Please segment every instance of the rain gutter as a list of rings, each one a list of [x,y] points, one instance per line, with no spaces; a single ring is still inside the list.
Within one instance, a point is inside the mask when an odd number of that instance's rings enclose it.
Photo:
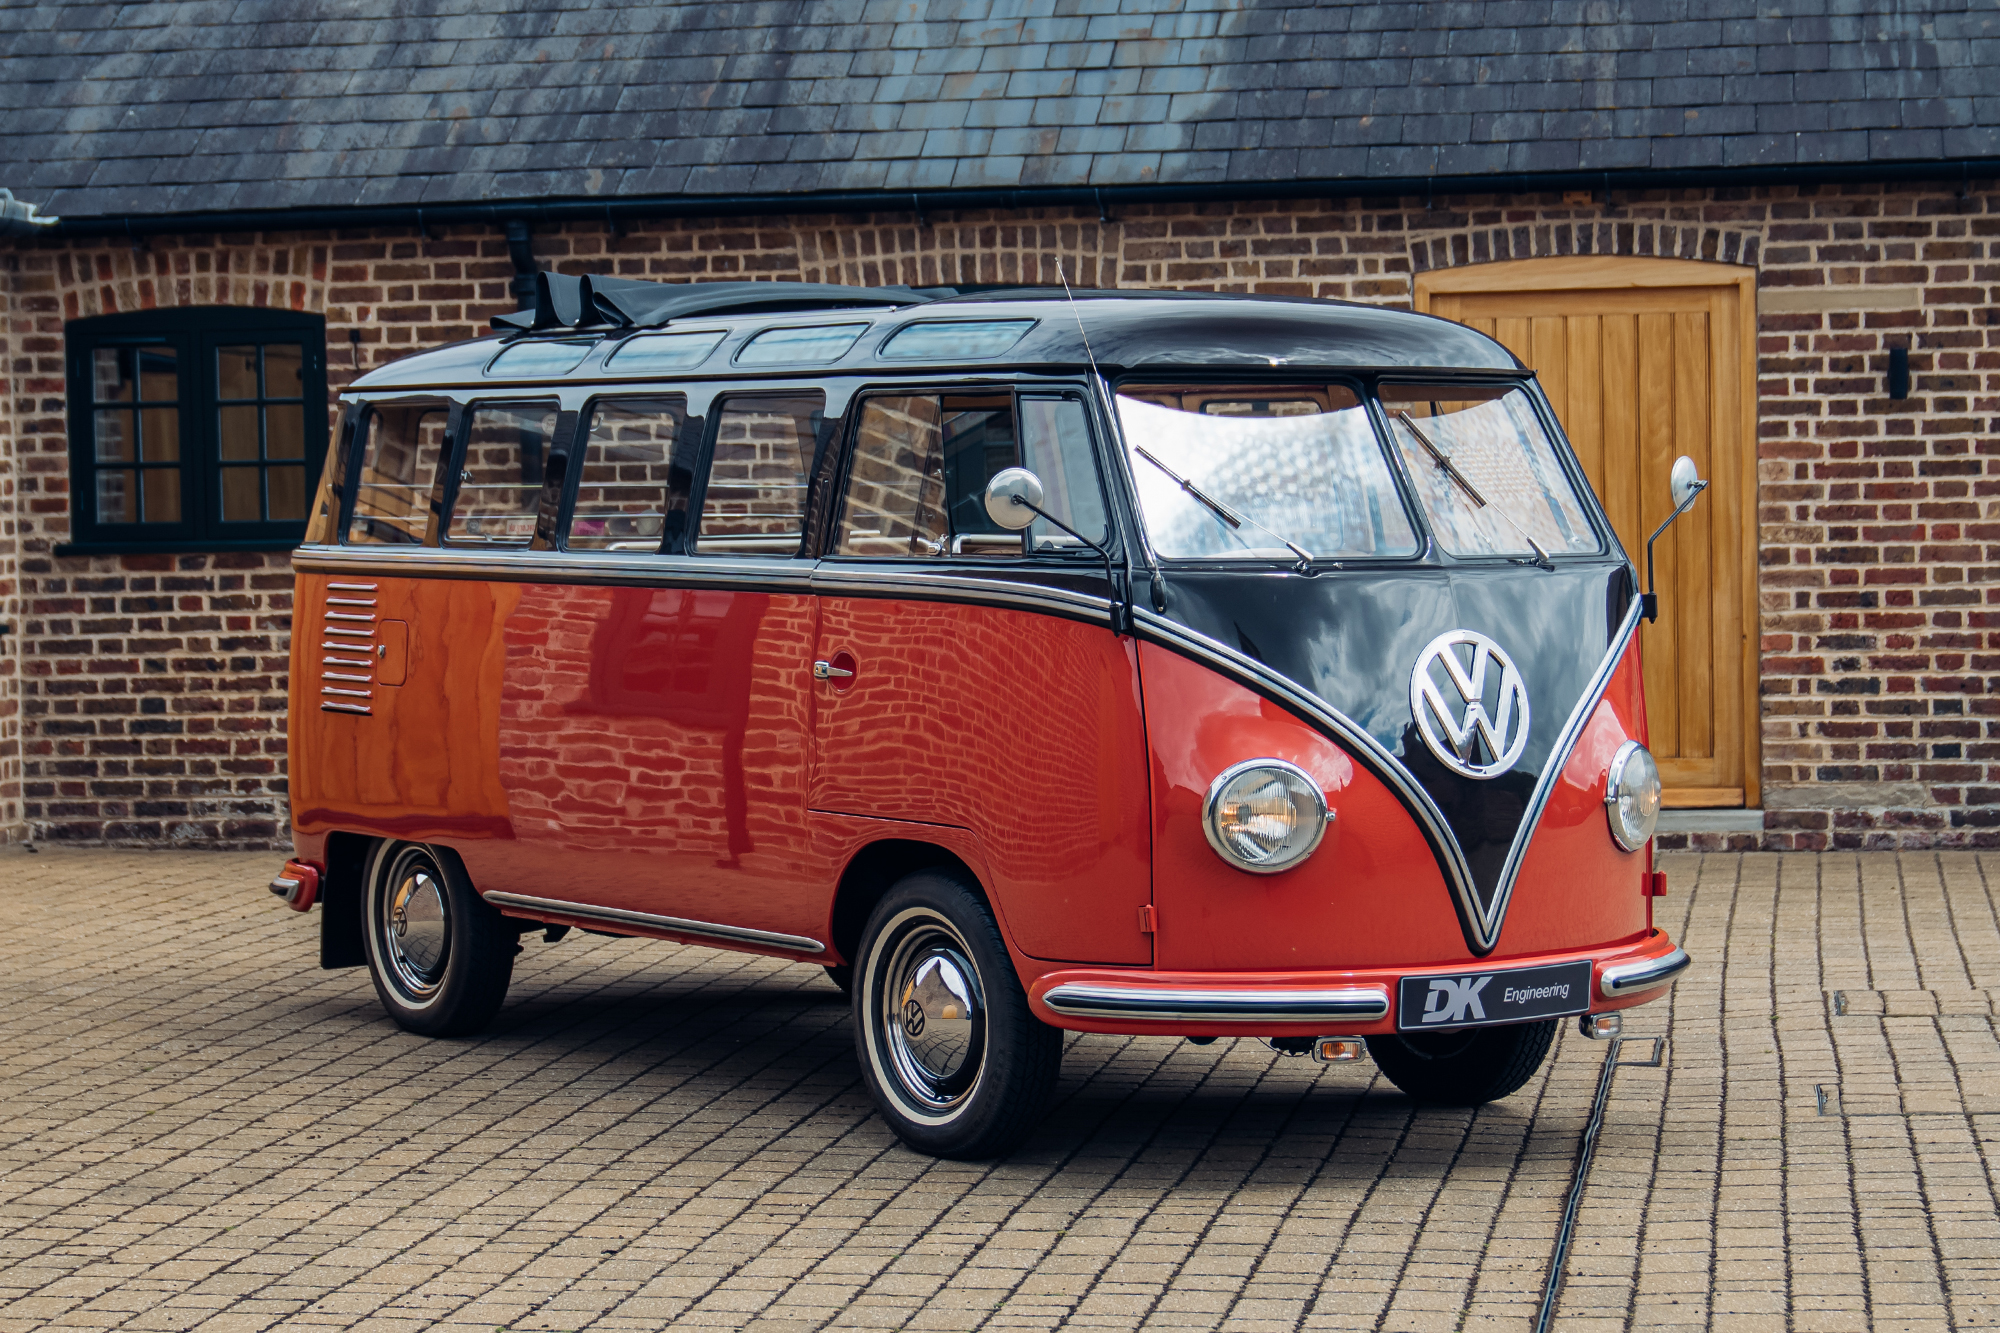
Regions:
[[[2000,157],[1854,164],[1800,164],[1721,169],[1592,171],[1102,186],[1056,186],[1003,189],[651,195],[610,198],[554,198],[454,204],[292,208],[63,217],[35,234],[68,237],[203,232],[339,230],[476,223],[499,227],[600,220],[612,226],[654,218],[785,214],[914,212],[921,222],[932,212],[1047,207],[1094,208],[1106,222],[1115,206],[1303,198],[1423,198],[1427,203],[1450,196],[1589,191],[1608,203],[1614,193],[1671,189],[1913,182],[1947,182],[1966,195],[1973,179],[2000,179]]]

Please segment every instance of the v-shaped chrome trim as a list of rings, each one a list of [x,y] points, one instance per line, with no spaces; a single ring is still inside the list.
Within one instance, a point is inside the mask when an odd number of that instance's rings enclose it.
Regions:
[[[1386,781],[1416,818],[1433,848],[1453,897],[1469,947],[1482,956],[1496,946],[1523,859],[1548,800],[1588,720],[1638,627],[1640,607],[1636,599],[1617,631],[1608,650],[1559,733],[1518,828],[1490,904],[1482,906],[1465,853],[1435,800],[1403,763],[1364,728],[1298,684],[1238,650],[1142,608],[1136,610],[1137,629],[1163,645],[1243,679],[1353,749]]]

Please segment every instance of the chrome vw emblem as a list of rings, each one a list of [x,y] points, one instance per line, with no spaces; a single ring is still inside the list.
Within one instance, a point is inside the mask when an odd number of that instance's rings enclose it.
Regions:
[[[1471,778],[1492,778],[1510,769],[1522,755],[1529,733],[1529,699],[1520,673],[1494,641],[1469,630],[1453,630],[1437,637],[1420,654],[1411,678],[1410,699],[1417,726],[1428,747],[1449,769]]]
[[[915,998],[904,1003],[902,1015],[902,1026],[907,1036],[914,1038],[921,1035],[926,1026],[926,1016],[921,1004]]]

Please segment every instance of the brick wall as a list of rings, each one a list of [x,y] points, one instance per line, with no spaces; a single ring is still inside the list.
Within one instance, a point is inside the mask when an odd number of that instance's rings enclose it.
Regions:
[[[1988,518],[1996,503],[1991,294],[2000,284],[2000,196],[1989,189],[1854,186],[1565,198],[1247,202],[1087,211],[663,221],[620,229],[576,224],[536,236],[535,253],[546,267],[671,280],[759,278],[857,283],[1011,281],[1223,288],[1407,304],[1412,273],[1428,268],[1561,253],[1653,255],[1756,265],[1760,269],[1761,500],[1764,780],[1774,797],[1764,833],[1735,839],[1778,847],[2000,844],[2000,696],[1990,698]],[[326,314],[330,386],[419,348],[476,334],[510,302],[508,248],[496,230],[463,227],[411,233],[171,237],[146,244],[22,242],[0,253],[0,344],[6,397],[0,416],[0,614],[14,630],[0,644],[0,837],[257,846],[283,843],[283,704],[290,585],[283,556],[55,557],[69,530],[60,331],[66,318],[162,305],[282,305]],[[1881,379],[1893,345],[1909,345],[1915,389],[1906,402],[1886,402]]]

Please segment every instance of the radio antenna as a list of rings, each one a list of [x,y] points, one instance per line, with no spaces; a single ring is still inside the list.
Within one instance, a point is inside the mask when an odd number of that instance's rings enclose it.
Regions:
[[[1129,548],[1121,550],[1124,567],[1123,588],[1113,573],[1110,553],[1099,547],[1104,557],[1107,579],[1112,584],[1113,600],[1111,610],[1112,628],[1115,635],[1134,631],[1132,598],[1132,568]],[[1105,394],[1103,377],[1097,365],[1078,307],[1064,271],[1061,258],[1057,257],[1055,262],[1059,280],[1064,288],[1066,299],[1078,328],[1092,374],[1093,383],[1101,395]],[[1116,412],[1109,413],[1111,429],[1116,430]],[[1157,574],[1155,584],[1157,597]]]

